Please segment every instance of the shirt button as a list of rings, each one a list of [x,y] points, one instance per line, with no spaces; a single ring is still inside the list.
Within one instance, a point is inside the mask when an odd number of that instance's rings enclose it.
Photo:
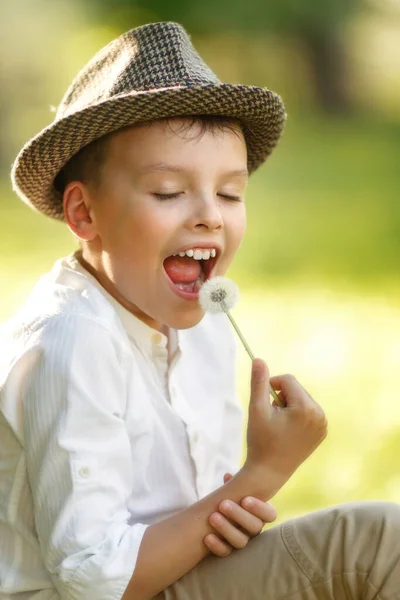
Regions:
[[[152,336],[152,341],[154,345],[160,345],[163,339],[162,335],[159,333],[154,333]]]
[[[199,439],[199,434],[196,430],[193,435],[193,441],[196,445],[198,443]]]
[[[78,473],[80,477],[86,479],[90,477],[91,472],[89,467],[85,466],[84,466],[79,469]]]

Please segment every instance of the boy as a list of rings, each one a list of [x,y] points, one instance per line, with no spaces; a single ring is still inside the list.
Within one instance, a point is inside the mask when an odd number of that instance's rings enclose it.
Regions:
[[[271,384],[279,393],[286,408],[271,407],[268,397],[269,375],[264,361],[253,361],[246,463],[238,470],[240,450],[240,412],[234,390],[234,342],[224,315],[204,315],[198,303],[198,290],[204,280],[225,273],[241,242],[245,228],[244,196],[248,174],[263,162],[279,138],[285,116],[280,99],[268,90],[220,83],[193,49],[185,31],[175,23],[155,23],[128,32],[103,49],[72,82],[54,123],[25,145],[13,168],[15,190],[29,205],[54,218],[64,220],[80,242],[80,251],[56,263],[52,272],[42,279],[3,335],[2,351],[6,358],[1,372],[0,453],[1,516],[0,525],[1,599],[131,600],[152,598],[205,599],[313,597],[400,598],[400,550],[397,543],[400,512],[396,505],[376,503],[338,507],[298,519],[258,535],[265,523],[274,520],[274,509],[267,503],[327,435],[324,412],[292,376],[271,377]]]

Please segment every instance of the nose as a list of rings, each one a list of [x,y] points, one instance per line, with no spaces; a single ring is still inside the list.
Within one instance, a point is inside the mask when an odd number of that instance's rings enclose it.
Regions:
[[[223,227],[223,221],[219,199],[208,195],[207,197],[197,198],[194,203],[193,210],[190,220],[190,224],[191,228],[199,230],[199,229],[210,230],[217,230]]]

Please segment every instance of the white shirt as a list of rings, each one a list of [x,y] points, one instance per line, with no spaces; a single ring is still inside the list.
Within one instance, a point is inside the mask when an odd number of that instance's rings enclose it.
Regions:
[[[72,257],[57,262],[51,273],[40,279],[21,311],[2,328],[0,342],[0,600],[117,600],[122,596],[133,573],[141,540],[147,526],[191,505],[223,483],[223,473],[238,470],[242,444],[242,412],[235,391],[235,344],[226,315],[206,315],[195,328],[175,332],[170,341],[173,356],[168,366],[167,337],[144,324],[115,301]]]

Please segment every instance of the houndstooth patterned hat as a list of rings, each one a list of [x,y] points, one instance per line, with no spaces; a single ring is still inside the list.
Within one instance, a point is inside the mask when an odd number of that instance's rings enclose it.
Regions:
[[[266,88],[222,83],[203,61],[192,45],[186,31],[177,23],[161,22],[141,26],[122,35],[98,52],[76,77],[65,94],[53,122],[27,143],[17,157],[12,169],[13,188],[22,199],[33,208],[55,219],[64,220],[62,200],[53,183],[57,174],[73,155],[89,143],[106,134],[136,123],[168,117],[190,115],[213,115],[230,116],[241,121],[245,125],[249,172],[254,171],[270,154],[280,137],[285,119],[285,111],[280,97]]]

